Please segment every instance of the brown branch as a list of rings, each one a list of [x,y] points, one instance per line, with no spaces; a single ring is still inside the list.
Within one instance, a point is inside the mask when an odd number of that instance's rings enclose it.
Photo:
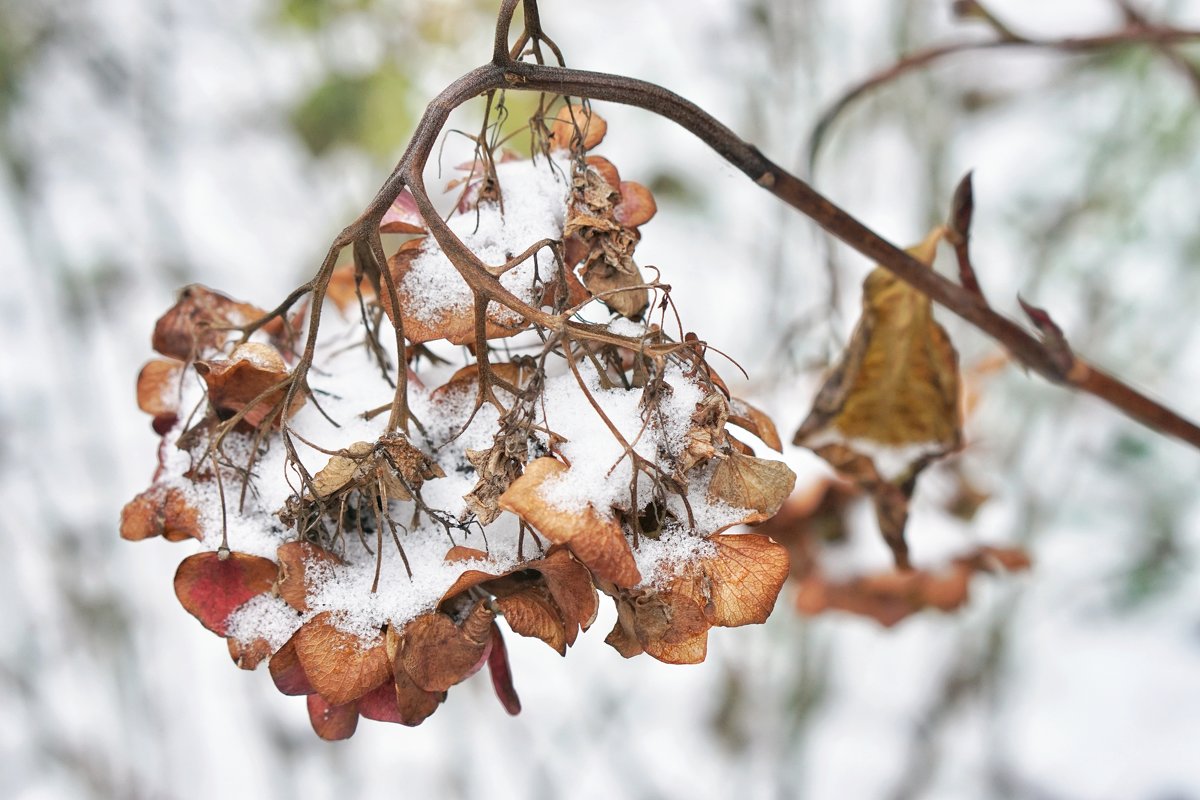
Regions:
[[[887,67],[871,75],[846,91],[815,123],[808,145],[808,167],[811,174],[821,146],[833,122],[858,99],[875,89],[907,74],[930,66],[951,56],[975,51],[1011,48],[1042,49],[1068,54],[1088,53],[1128,44],[1149,44],[1164,53],[1178,66],[1179,54],[1169,46],[1173,44],[1200,41],[1200,31],[1153,25],[1143,19],[1130,22],[1123,30],[1094,36],[1053,39],[1031,38],[1014,34],[1006,28],[1000,28],[995,39],[960,41],[930,47],[903,57]],[[1188,79],[1197,80],[1193,74]]]
[[[636,348],[636,341],[610,333],[602,327],[569,321],[562,315],[549,314],[513,296],[439,217],[424,187],[423,170],[451,110],[488,91],[507,88],[615,102],[642,108],[679,124],[770,193],[807,216],[825,230],[1002,344],[1018,362],[1049,380],[1094,395],[1146,425],[1200,448],[1200,427],[1077,357],[1065,370],[1060,358],[1019,324],[989,308],[981,296],[942,277],[882,237],[791,173],[774,163],[699,106],[659,86],[629,77],[514,61],[508,50],[508,34],[517,0],[504,0],[497,23],[493,60],[454,81],[429,104],[403,157],[362,215],[338,237],[331,252],[376,230],[387,208],[407,185],[435,239],[477,297],[508,307],[539,327],[576,338]],[[1200,38],[1200,32],[1146,26],[1119,34],[1057,41],[1059,49],[1084,50],[1137,41],[1177,42]],[[315,283],[312,327],[301,363],[310,365],[316,319],[333,261],[328,259]],[[908,60],[923,64],[956,51],[1015,44],[1009,41],[961,43],[912,57]]]

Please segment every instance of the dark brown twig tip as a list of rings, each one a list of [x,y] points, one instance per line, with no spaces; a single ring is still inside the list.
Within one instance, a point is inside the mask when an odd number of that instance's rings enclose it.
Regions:
[[[1018,303],[1042,336],[1044,345],[1048,354],[1061,371],[1062,377],[1066,378],[1075,360],[1074,356],[1063,332],[1050,316],[1048,312],[1043,309],[1028,303],[1018,295]]]

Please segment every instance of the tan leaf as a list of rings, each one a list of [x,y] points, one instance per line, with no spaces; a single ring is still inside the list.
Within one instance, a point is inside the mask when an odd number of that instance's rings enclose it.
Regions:
[[[339,629],[332,623],[332,612],[322,612],[303,624],[293,637],[297,657],[313,687],[328,701],[335,705],[345,704],[362,696],[376,687],[391,675],[383,640],[370,644],[364,644],[357,635]]]
[[[957,356],[944,329],[934,320],[931,300],[882,268],[876,268],[864,282],[863,313],[842,360],[821,390],[813,408],[795,437],[795,444],[806,444],[820,432],[832,428],[841,436],[892,446],[929,445],[944,454],[960,446],[961,430]],[[942,234],[940,227],[909,253],[926,264],[932,263],[936,245]]]
[[[255,596],[269,592],[276,579],[278,568],[273,560],[237,552],[228,552],[224,558],[216,551],[193,554],[179,564],[174,580],[175,592],[183,607],[200,621],[205,627],[221,636],[227,636],[227,620],[231,613]]]
[[[566,547],[556,546],[551,548],[542,559],[525,563],[524,568],[536,570],[540,573],[555,604],[561,613],[565,624],[565,641],[568,646],[573,645],[579,629],[587,630],[595,619],[598,612],[598,595],[587,568],[574,558]]]
[[[739,508],[751,509],[768,516],[777,512],[794,487],[796,478],[795,473],[782,462],[753,457],[734,452],[719,461],[714,470],[708,490],[709,496]]]
[[[338,705],[332,704],[318,694],[310,694],[307,698],[307,706],[313,730],[323,739],[329,741],[343,740],[351,737],[356,729],[359,717],[358,704],[354,702]]]
[[[430,692],[421,688],[401,669],[397,669],[394,683],[399,721],[406,726],[417,726],[434,713],[445,698],[445,692]]]
[[[548,589],[540,586],[533,586],[520,592],[504,597],[497,598],[496,605],[512,630],[519,635],[540,639],[562,655],[566,654],[566,638],[564,622],[556,604],[550,596]]]
[[[701,662],[706,658],[708,632],[710,625],[703,611],[693,600],[682,594],[671,592],[651,593],[635,596],[632,600],[634,631],[637,640],[646,653],[665,663],[678,664],[692,664]]]
[[[607,124],[601,116],[590,109],[578,104],[565,104],[560,109],[550,127],[550,139],[552,147],[556,149],[570,149],[573,145],[580,146],[585,150],[590,150],[601,142],[607,130]]]
[[[590,506],[582,511],[572,512],[558,509],[543,499],[540,492],[543,483],[565,472],[568,468],[553,458],[540,458],[528,463],[525,471],[499,499],[499,507],[517,514],[555,544],[566,544],[579,560],[600,577],[622,587],[633,586],[641,582],[641,577],[620,525],[613,519],[603,516]]]

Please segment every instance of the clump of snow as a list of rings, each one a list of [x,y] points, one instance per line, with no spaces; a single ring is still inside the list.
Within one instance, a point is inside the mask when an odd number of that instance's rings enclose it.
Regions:
[[[277,596],[265,594],[255,596],[232,612],[226,622],[228,636],[246,646],[258,639],[265,639],[274,651],[283,646],[301,625],[302,617],[298,612]]]
[[[665,587],[689,565],[695,561],[716,555],[716,547],[709,539],[695,535],[682,526],[670,526],[663,531],[657,540],[643,536],[634,552],[634,557],[642,578],[641,587],[661,589]]]
[[[605,421],[589,401],[573,373],[546,380],[541,402],[545,426],[567,439],[557,447],[570,465],[570,469],[542,485],[541,497],[563,511],[583,511],[589,504],[604,514],[612,506],[630,507],[630,488],[635,467],[624,446],[612,433]],[[664,391],[648,411],[641,406],[643,393],[618,387],[606,388],[596,368],[588,361],[577,365],[583,385],[624,440],[639,455],[651,462],[664,462],[676,458],[683,450],[696,406],[704,397],[703,389],[676,365],[668,366],[664,378],[669,391]],[[639,504],[650,501],[650,480],[644,473],[637,477]]]
[[[486,265],[497,268],[542,239],[561,240],[567,207],[570,165],[566,160],[512,160],[497,164],[496,169],[503,199],[502,203],[481,203],[478,210],[456,215],[447,224],[469,249]],[[450,313],[472,308],[474,298],[472,292],[434,238],[429,236],[404,277],[401,287],[410,300],[409,311],[424,322],[435,322]],[[524,302],[539,304],[540,292],[536,279],[545,284],[557,275],[557,264],[549,248],[544,249],[500,277],[501,284]]]

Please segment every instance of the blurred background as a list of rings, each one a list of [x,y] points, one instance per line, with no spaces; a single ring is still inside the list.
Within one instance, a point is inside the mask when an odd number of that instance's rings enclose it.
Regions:
[[[374,195],[430,96],[489,56],[495,0],[0,0],[0,509],[0,797],[18,798],[382,797],[1105,798],[1200,799],[1200,454],[1009,366],[995,371],[998,346],[944,314],[975,397],[964,453],[923,477],[908,530],[917,564],[932,568],[979,542],[1026,546],[1035,562],[1027,574],[977,577],[968,606],[951,616],[927,610],[892,627],[841,612],[803,618],[787,585],[768,625],[713,632],[705,665],[672,668],[643,656],[627,663],[602,641],[614,615],[609,608],[564,661],[537,641],[508,641],[524,713],[509,719],[480,677],[454,690],[444,708],[417,730],[366,722],[349,742],[323,743],[312,734],[302,702],[277,695],[264,671],[243,672],[175,600],[170,579],[186,545],[119,540],[119,508],[150,481],[157,441],[132,392],[153,323],[183,283],[200,282],[267,308],[314,272],[330,240]],[[1200,417],[1200,49],[1133,45],[1071,54],[1031,47],[967,52],[911,73],[856,102],[831,124],[810,170],[810,137],[818,117],[856,82],[930,43],[990,38],[993,29],[933,0],[611,0],[604,4],[542,0],[543,23],[575,67],[621,72],[660,83],[694,100],[896,243],[913,243],[944,217],[957,179],[975,170],[975,263],[992,304],[1015,315],[1017,293],[1052,312],[1077,350],[1194,419]],[[683,132],[640,111],[598,104],[611,130],[601,152],[656,193],[660,215],[644,229],[638,260],[661,268],[689,328],[740,361],[751,377],[733,387],[771,412],[787,440],[857,318],[860,281],[871,266],[746,180]],[[992,0],[988,7],[1018,33],[1050,39],[1121,29],[1127,9],[1113,0]],[[887,562],[867,507],[846,511],[850,540],[828,556],[844,575]],[[1200,2],[1134,2],[1155,22],[1200,29]],[[815,455],[788,450],[804,489],[828,474]],[[482,109],[466,108],[454,119],[475,128]]]

